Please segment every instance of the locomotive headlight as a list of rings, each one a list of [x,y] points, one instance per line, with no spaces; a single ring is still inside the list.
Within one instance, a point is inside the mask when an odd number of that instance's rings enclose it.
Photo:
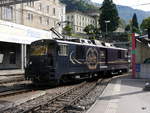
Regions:
[[[29,65],[32,65],[32,61],[31,62],[30,60]]]

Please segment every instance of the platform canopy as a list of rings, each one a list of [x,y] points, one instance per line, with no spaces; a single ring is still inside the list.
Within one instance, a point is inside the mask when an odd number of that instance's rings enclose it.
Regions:
[[[31,44],[31,42],[42,39],[52,39],[52,33],[51,31],[47,31],[34,28],[25,26],[23,25],[21,25],[13,23],[0,20],[0,41],[3,42],[17,43],[24,44]]]

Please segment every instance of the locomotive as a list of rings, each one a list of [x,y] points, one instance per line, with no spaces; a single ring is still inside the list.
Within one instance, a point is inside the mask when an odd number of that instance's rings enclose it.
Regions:
[[[36,41],[31,43],[30,53],[30,57],[27,66],[25,70],[25,78],[33,81],[33,83],[38,84],[59,84],[60,82],[64,82],[81,79],[99,77],[110,74],[115,73],[120,73],[127,72],[128,70],[128,51],[127,49],[119,48],[112,46],[109,44],[102,43],[95,40],[91,41],[86,39],[73,38],[71,39],[44,39]]]

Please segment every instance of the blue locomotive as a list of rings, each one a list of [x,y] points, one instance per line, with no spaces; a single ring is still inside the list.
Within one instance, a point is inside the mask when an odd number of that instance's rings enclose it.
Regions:
[[[127,49],[119,48],[103,43],[97,42],[99,41],[94,41],[83,39],[68,39],[64,40],[50,39],[42,39],[44,40],[39,40],[32,43],[31,46],[31,51],[29,61],[25,71],[25,77],[26,79],[30,79],[34,82],[32,83],[41,84],[57,84],[61,81],[65,82],[67,81],[80,79],[98,77],[103,75],[107,73],[109,74],[114,73],[122,73],[128,71],[128,53]]]

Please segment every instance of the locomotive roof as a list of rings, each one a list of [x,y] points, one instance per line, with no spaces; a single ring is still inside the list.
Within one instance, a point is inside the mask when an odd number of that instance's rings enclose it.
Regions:
[[[127,50],[127,49],[115,47],[116,46],[108,46],[98,45],[91,43],[92,44],[86,43],[80,43],[82,42],[78,43],[80,42],[75,42],[64,40],[56,40],[56,42],[61,43],[69,44],[82,45],[89,46],[98,47],[105,48],[116,49],[123,50]]]

